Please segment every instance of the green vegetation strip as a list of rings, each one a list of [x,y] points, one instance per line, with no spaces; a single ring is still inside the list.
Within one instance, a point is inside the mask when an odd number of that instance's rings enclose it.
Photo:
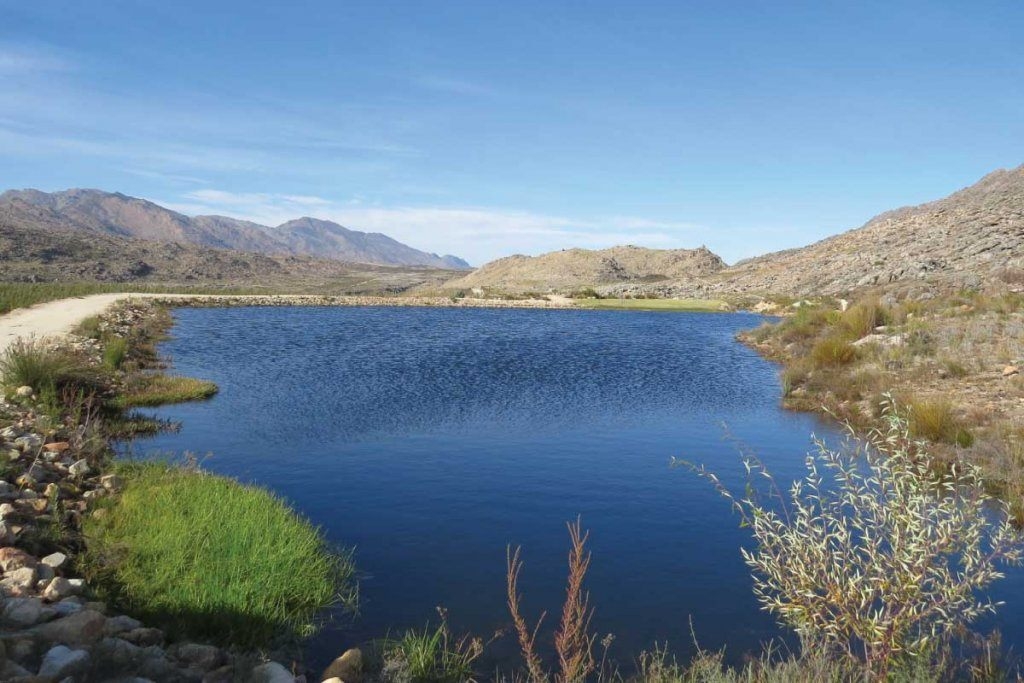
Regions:
[[[115,404],[120,408],[141,407],[149,407],[211,398],[218,390],[217,384],[209,381],[192,378],[155,374],[153,375],[142,375],[132,380],[115,400]]]
[[[729,305],[725,301],[709,299],[585,299],[576,301],[582,308],[620,310],[669,311],[690,312],[718,312],[730,310]]]
[[[319,531],[270,492],[228,479],[161,463],[122,465],[118,472],[125,480],[124,494],[102,517],[91,516],[84,525],[89,548],[84,563],[87,575],[126,609],[143,618],[162,624],[175,635],[246,646],[263,646],[282,635],[300,636],[312,632],[315,615],[328,605],[353,595],[353,567],[347,555],[333,555]]]

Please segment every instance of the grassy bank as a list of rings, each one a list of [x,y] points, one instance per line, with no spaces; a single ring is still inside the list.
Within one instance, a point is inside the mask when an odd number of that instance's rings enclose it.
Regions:
[[[722,300],[706,299],[579,299],[575,302],[579,307],[602,310],[672,311],[681,312],[718,312],[732,310],[728,303]]]
[[[353,595],[353,567],[347,556],[331,553],[319,531],[268,491],[193,470],[156,463],[122,465],[116,471],[125,481],[124,491],[103,517],[90,516],[84,528],[88,545],[83,564],[90,579],[127,610],[177,636],[208,639],[225,644],[260,647],[283,635],[300,636],[311,632],[315,616],[323,607]]]

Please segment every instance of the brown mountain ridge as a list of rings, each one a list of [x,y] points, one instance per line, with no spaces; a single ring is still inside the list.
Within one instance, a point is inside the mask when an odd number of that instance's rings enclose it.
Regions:
[[[199,246],[275,255],[312,256],[355,263],[406,266],[424,266],[445,269],[469,269],[468,263],[457,257],[420,251],[380,233],[368,233],[351,230],[330,221],[305,217],[273,227],[223,216],[186,216],[146,200],[98,190],[78,189],[49,193],[29,189],[8,191],[0,195],[0,219],[7,225],[66,231],[83,231],[111,236],[152,241],[193,244]]]

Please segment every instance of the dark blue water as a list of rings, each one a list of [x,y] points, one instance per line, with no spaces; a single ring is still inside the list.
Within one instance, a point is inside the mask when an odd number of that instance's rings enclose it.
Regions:
[[[529,615],[548,610],[547,626],[554,627],[564,593],[567,536],[564,523],[580,514],[591,533],[592,567],[588,580],[598,634],[615,634],[614,654],[625,662],[645,647],[667,642],[680,656],[692,651],[690,621],[702,647],[740,656],[781,633],[757,605],[738,548],[749,539],[724,500],[704,481],[668,463],[673,455],[705,463],[737,491],[745,483],[734,439],[752,447],[783,483],[801,475],[812,432],[835,436],[835,430],[811,416],[782,411],[777,368],[734,340],[735,333],[762,322],[757,315],[574,311],[384,308],[179,309],[173,338],[161,350],[173,360],[174,372],[215,380],[221,392],[209,402],[169,407],[156,414],[184,423],[182,431],[135,444],[136,450],[211,453],[206,468],[272,488],[324,529],[333,542],[353,547],[363,576],[361,614],[354,620],[337,620],[309,645],[313,664],[325,663],[351,644],[436,620],[436,606],[446,607],[453,628],[486,637],[508,625],[504,588],[506,544],[522,544],[525,564],[521,585]],[[490,649],[498,660],[514,646],[508,637]]]

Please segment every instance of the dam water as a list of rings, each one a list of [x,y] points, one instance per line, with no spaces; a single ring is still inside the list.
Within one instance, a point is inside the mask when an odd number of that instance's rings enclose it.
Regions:
[[[777,367],[734,340],[736,333],[763,322],[752,314],[661,313],[569,310],[254,307],[176,310],[173,337],[160,348],[173,364],[170,372],[214,380],[221,392],[210,401],[160,408],[155,415],[182,423],[182,430],[133,443],[136,455],[194,452],[207,469],[272,489],[322,529],[332,543],[353,548],[362,581],[358,616],[333,615],[306,650],[316,666],[362,641],[437,623],[437,607],[445,608],[452,630],[485,638],[511,626],[505,604],[506,547],[520,544],[525,565],[520,584],[529,618],[548,612],[539,640],[549,642],[564,598],[567,544],[566,522],[581,517],[593,556],[588,582],[598,639],[613,633],[611,655],[628,664],[643,649],[666,643],[681,658],[693,652],[693,633],[703,649],[724,649],[733,662],[783,633],[755,601],[739,550],[750,538],[728,506],[707,482],[669,462],[674,457],[705,464],[736,492],[746,484],[739,449],[750,448],[784,484],[801,475],[812,434],[838,440],[838,429],[814,416],[783,411]],[[1024,579],[1016,569],[993,595],[1011,603],[995,621],[1009,643],[1023,633]],[[514,636],[508,635],[489,645],[487,657],[498,664],[515,654]]]

